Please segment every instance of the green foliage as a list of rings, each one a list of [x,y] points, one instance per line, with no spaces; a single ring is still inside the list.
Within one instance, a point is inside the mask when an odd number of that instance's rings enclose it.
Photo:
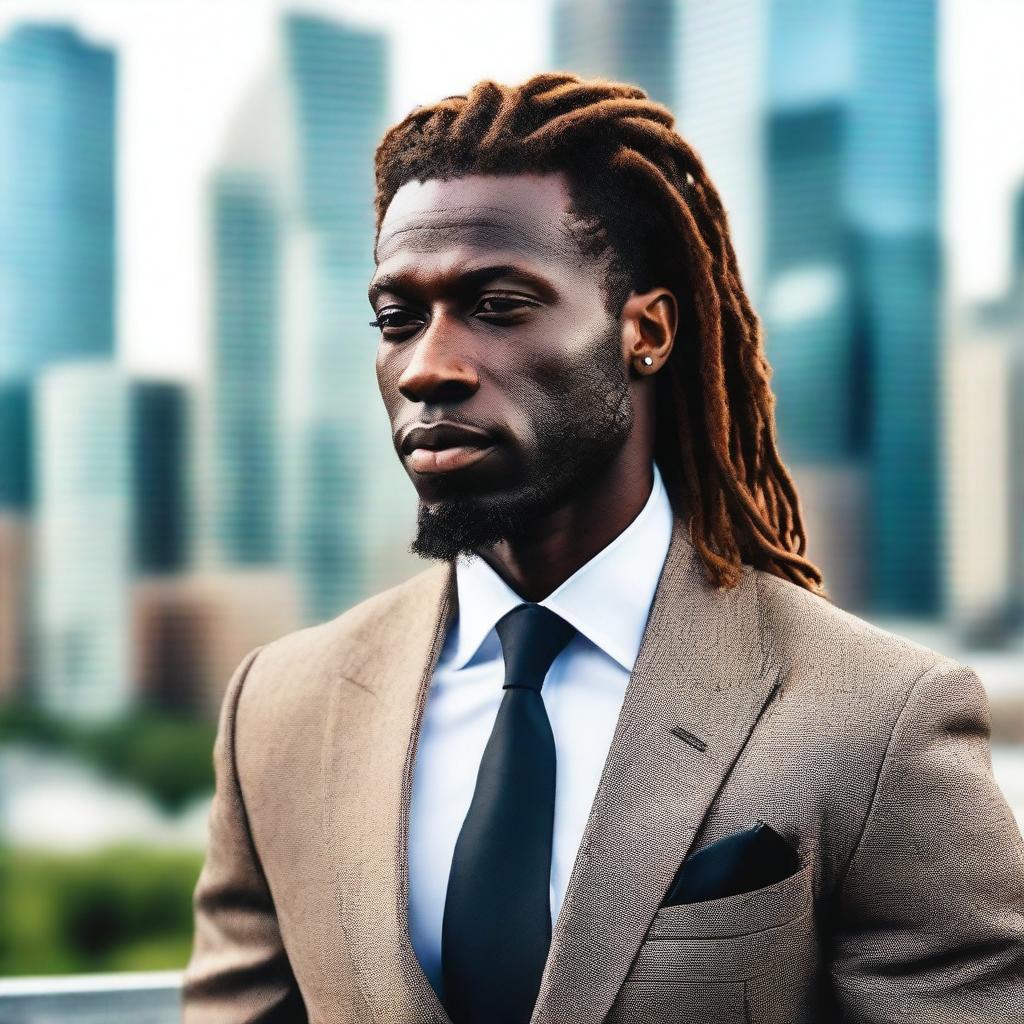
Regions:
[[[191,898],[202,863],[201,852],[118,846],[82,855],[0,849],[0,975],[27,975],[124,970],[179,969],[185,965],[191,948],[193,924]]]
[[[59,746],[69,744],[69,729],[62,721],[46,714],[26,702],[19,701],[3,705],[0,709],[0,745],[6,742],[19,741],[31,742],[51,746]]]
[[[208,721],[144,711],[110,724],[91,726],[68,723],[25,704],[0,707],[0,742],[26,742],[76,756],[99,768],[112,778],[134,784],[144,790],[165,810],[177,811],[192,799],[212,791],[214,783],[212,753],[216,725]]]

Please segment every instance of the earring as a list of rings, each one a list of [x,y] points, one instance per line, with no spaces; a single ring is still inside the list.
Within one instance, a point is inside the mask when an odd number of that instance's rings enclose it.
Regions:
[[[653,365],[653,358],[649,355],[645,355],[642,359],[643,364],[648,366]]]

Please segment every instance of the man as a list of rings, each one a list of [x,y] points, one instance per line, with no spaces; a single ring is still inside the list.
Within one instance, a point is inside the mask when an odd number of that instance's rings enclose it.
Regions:
[[[186,1021],[574,1022],[1011,1022],[1024,1010],[1024,842],[991,772],[986,693],[972,669],[840,611],[823,596],[819,571],[807,559],[797,494],[775,448],[772,398],[758,324],[740,282],[722,205],[696,154],[672,129],[672,114],[634,87],[550,72],[514,88],[491,82],[412,113],[386,134],[377,151],[377,265],[368,293],[381,334],[376,368],[397,451],[419,494],[416,551],[439,563],[336,618],[251,651],[230,680],[220,721],[209,851],[195,894],[196,944],[183,984]]]

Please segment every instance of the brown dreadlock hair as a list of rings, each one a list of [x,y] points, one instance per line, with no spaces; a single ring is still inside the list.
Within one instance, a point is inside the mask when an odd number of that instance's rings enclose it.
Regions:
[[[656,379],[656,458],[675,508],[683,515],[708,579],[716,587],[730,588],[740,582],[744,561],[825,597],[820,570],[804,556],[806,541],[797,491],[776,447],[771,370],[763,351],[760,323],[742,286],[723,205],[696,152],[673,128],[675,116],[636,85],[546,71],[513,88],[485,78],[469,91],[414,110],[385,133],[375,152],[377,234],[394,193],[409,180],[449,179],[470,174],[565,173],[575,220],[572,229],[584,252],[604,263],[603,287],[609,314],[617,318],[630,291],[669,286],[680,308],[679,326],[670,357]]]

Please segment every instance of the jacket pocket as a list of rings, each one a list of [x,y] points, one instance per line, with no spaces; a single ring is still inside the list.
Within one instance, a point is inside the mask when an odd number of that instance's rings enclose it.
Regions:
[[[663,907],[658,910],[648,932],[648,939],[669,938],[693,938],[712,939],[737,937],[783,926],[810,908],[813,901],[813,863],[809,861],[788,876],[761,888],[717,899]]]
[[[816,959],[813,905],[813,864],[809,862],[789,876],[759,889],[714,900],[663,907],[655,916],[608,1017],[607,1024],[667,1024],[674,1021],[704,1020],[722,1024],[794,1024],[805,1020],[811,1000]],[[778,997],[766,1013],[755,1006],[766,989]]]

